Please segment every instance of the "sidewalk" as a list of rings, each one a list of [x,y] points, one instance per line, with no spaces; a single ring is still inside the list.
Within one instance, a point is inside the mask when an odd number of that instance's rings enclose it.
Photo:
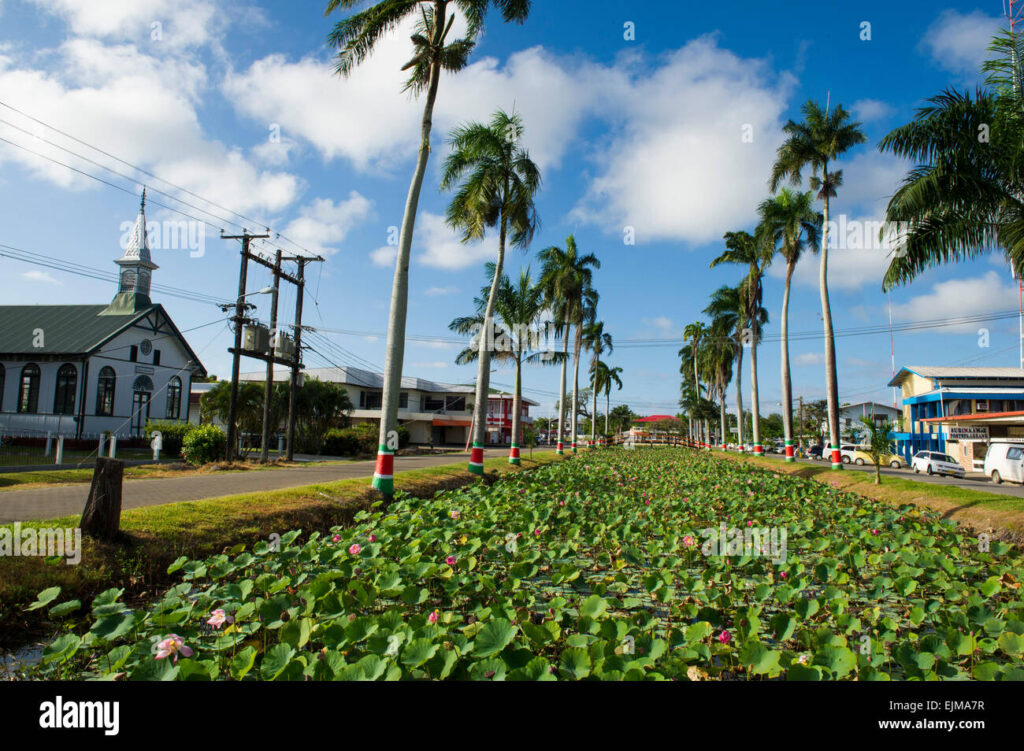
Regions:
[[[375,465],[374,460],[240,473],[236,472],[215,473],[174,478],[142,478],[123,481],[122,509],[127,509],[255,492],[275,490],[327,483],[345,479],[372,477]],[[34,488],[23,490],[10,490],[0,493],[0,523],[53,518],[82,514],[89,490],[87,482],[74,485]],[[399,472],[460,463],[468,459],[468,453],[395,457],[395,472]],[[508,456],[508,448],[497,448],[484,451],[487,458]]]

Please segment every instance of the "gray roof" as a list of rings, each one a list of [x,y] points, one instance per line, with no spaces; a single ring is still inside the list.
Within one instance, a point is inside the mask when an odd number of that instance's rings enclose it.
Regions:
[[[900,369],[888,384],[890,386],[897,386],[901,384],[907,373],[913,373],[924,378],[943,379],[966,379],[970,380],[981,379],[993,380],[998,379],[1017,379],[1024,380],[1024,369],[1013,367],[973,367],[951,366],[907,366]]]

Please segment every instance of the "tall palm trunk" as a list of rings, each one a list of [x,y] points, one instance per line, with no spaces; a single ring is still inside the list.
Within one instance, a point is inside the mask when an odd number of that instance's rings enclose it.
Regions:
[[[788,313],[791,279],[796,265],[791,262],[787,262],[782,311],[780,324],[781,336],[781,377],[783,420],[784,436],[786,449],[785,462],[795,462],[793,444],[793,420],[792,389],[788,343]]]
[[[719,387],[720,413],[720,436],[722,451],[726,450],[727,438],[726,439],[727,432],[726,399],[727,383],[720,383]]]
[[[516,361],[516,370],[513,403],[512,428],[511,443],[509,459],[509,464],[520,465],[520,447],[522,387],[521,377],[522,367],[522,352],[518,351]]]
[[[558,427],[556,453],[560,455],[564,453],[564,447],[563,442],[565,435],[564,420],[566,405],[568,340],[570,327],[566,325],[563,337],[563,356],[561,366],[560,393],[559,404]]]
[[[698,348],[696,345],[696,337],[694,340],[693,361],[697,403],[698,409],[700,405],[701,395],[701,391],[698,367]],[[700,435],[702,427],[699,416],[696,421],[697,422],[698,438],[698,444],[704,444],[704,439],[703,435]]]
[[[596,366],[598,359],[596,353],[593,360],[594,368],[594,374],[592,380],[592,410],[591,425],[590,448],[596,448],[596,430],[597,408],[597,371]]]
[[[372,485],[388,499],[394,495],[393,459],[397,444],[398,409],[404,358],[405,333],[408,304],[408,277],[411,249],[418,204],[430,152],[432,117],[438,90],[441,67],[440,61],[435,59],[432,64],[421,126],[421,139],[416,166],[407,197],[400,234],[389,315],[383,383],[378,457]],[[437,16],[433,41],[436,49],[441,44],[445,25],[445,5],[436,9]]]
[[[828,418],[832,465],[832,469],[843,469],[839,454],[839,443],[840,439],[838,393],[837,375],[835,357],[835,345],[827,283],[828,243],[828,230],[830,199],[826,192],[824,199],[822,246],[819,283],[824,325]],[[825,162],[823,172],[825,181],[828,175],[828,163]]]
[[[474,424],[473,445],[468,468],[470,472],[483,475],[483,449],[485,444],[487,411],[489,396],[489,381],[491,348],[494,342],[494,311],[499,283],[503,273],[503,264],[506,240],[506,220],[503,215],[500,221],[498,256],[484,316],[484,331],[478,346],[478,369],[474,410]]]
[[[610,433],[609,428],[610,406],[610,382],[609,387],[606,391],[606,404],[605,427],[605,432],[606,437]]]
[[[580,356],[582,345],[582,324],[578,322],[574,343],[574,380],[572,396],[571,415],[571,446],[573,454],[577,454],[577,421],[578,387],[579,383],[578,378],[579,374]]]
[[[741,380],[742,382],[742,369],[743,351],[742,344],[736,342],[736,361],[737,365],[736,372],[736,401],[738,418],[737,433],[737,438],[740,452],[745,450],[744,435],[744,422]]]
[[[758,340],[757,333],[755,330],[750,354],[752,399],[752,426],[754,449],[755,454],[762,454],[762,448],[760,434],[759,411],[758,377],[757,368],[757,354]]]

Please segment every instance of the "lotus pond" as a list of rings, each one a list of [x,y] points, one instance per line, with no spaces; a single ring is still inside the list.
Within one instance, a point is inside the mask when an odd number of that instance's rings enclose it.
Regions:
[[[687,449],[603,449],[533,471],[423,499],[399,498],[386,510],[361,511],[353,526],[308,534],[295,530],[248,550],[238,548],[202,561],[179,559],[171,567],[183,580],[143,610],[121,603],[121,590],[107,590],[91,603],[61,602],[59,588],[44,591],[33,605],[62,621],[62,633],[45,649],[37,677],[112,680],[382,680],[415,679],[543,680],[866,680],[947,679],[1024,680],[1024,604],[1021,600],[1022,557],[1009,543],[969,536],[951,523],[912,507],[896,508],[793,476],[783,476]],[[709,545],[715,530],[740,530],[730,544]]]

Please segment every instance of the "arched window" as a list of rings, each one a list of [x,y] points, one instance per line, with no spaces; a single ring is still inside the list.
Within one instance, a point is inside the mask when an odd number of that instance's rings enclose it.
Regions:
[[[40,377],[40,369],[35,363],[29,363],[22,368],[17,405],[17,411],[21,413],[34,413],[38,411],[38,401]]]
[[[96,410],[96,416],[112,416],[114,412],[114,399],[116,384],[116,378],[115,371],[109,366],[104,366],[99,373],[97,387]]]
[[[152,379],[144,375],[140,375],[135,380],[133,386],[133,392],[152,392],[154,389],[154,385]]]
[[[3,403],[4,392],[5,382],[5,370],[4,366],[0,363],[0,411],[2,411]]]
[[[167,388],[167,396],[166,419],[180,419],[180,410],[182,387],[182,382],[176,375],[170,379]]]
[[[57,374],[53,410],[54,414],[73,414],[74,412],[77,383],[77,368],[68,362],[60,367]]]

